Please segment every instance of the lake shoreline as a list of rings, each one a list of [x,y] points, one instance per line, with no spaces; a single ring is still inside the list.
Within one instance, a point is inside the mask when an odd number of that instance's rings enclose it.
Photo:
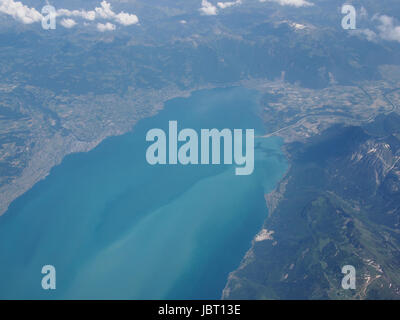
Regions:
[[[55,135],[53,141],[47,141],[43,145],[41,150],[30,160],[28,165],[20,176],[11,183],[0,187],[0,216],[6,214],[11,204],[17,199],[33,188],[39,182],[45,179],[51,172],[53,168],[61,164],[65,157],[72,154],[79,153],[85,153],[94,149],[105,140],[109,138],[123,135],[133,130],[138,121],[157,115],[163,109],[166,102],[172,99],[189,97],[191,93],[198,90],[215,88],[211,85],[206,85],[187,90],[174,92],[170,93],[160,101],[155,101],[150,114],[145,117],[137,119],[132,118],[130,127],[125,130],[111,128],[113,129],[101,133],[101,137],[93,141],[89,142],[81,141],[72,136],[63,137],[60,133]],[[49,155],[49,159],[43,159],[43,154]]]

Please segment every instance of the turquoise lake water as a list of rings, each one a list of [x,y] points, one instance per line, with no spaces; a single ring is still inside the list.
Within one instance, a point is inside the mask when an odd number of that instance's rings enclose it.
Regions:
[[[150,166],[145,159],[146,150],[150,143],[145,141],[146,132],[153,128],[161,128],[168,133],[168,121],[178,120],[178,129],[192,128],[199,132],[203,128],[255,129],[257,134],[264,133],[263,125],[257,115],[260,109],[258,92],[239,87],[224,89],[203,90],[195,92],[188,98],[179,98],[168,101],[158,115],[139,122],[130,133],[107,139],[91,152],[67,156],[60,165],[54,168],[46,179],[38,183],[28,192],[13,202],[6,214],[0,217],[0,299],[220,299],[228,274],[237,267],[267,215],[264,194],[272,190],[288,167],[281,150],[281,141],[276,138],[255,138],[256,157],[254,174],[247,176],[235,176],[235,165],[180,165]],[[41,286],[43,265],[55,265],[57,290],[43,290]]]

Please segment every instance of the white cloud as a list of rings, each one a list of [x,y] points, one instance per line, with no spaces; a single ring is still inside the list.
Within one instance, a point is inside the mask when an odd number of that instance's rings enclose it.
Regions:
[[[60,23],[63,27],[67,28],[71,28],[75,26],[76,24],[76,23],[73,19],[67,18],[66,19],[62,19]]]
[[[360,36],[367,39],[369,41],[376,41],[378,37],[378,35],[372,30],[367,28],[365,29],[361,29],[351,30],[351,33],[356,34],[354,35]]]
[[[400,42],[400,26],[395,24],[395,18],[388,16],[375,14],[371,20],[377,22],[374,31],[368,28],[352,30],[352,34],[365,38],[369,41],[377,42],[379,39],[389,41],[395,41]]]
[[[382,39],[390,41],[395,41],[400,42],[400,26],[395,26],[394,22],[394,18],[384,15],[373,18],[380,22],[380,24],[377,28],[379,31],[379,35]]]
[[[125,26],[133,25],[139,23],[139,19],[136,15],[124,12],[115,13],[111,8],[111,4],[106,1],[102,1],[99,7],[97,7],[93,10],[85,11],[87,10],[70,10],[62,8],[57,11],[57,16],[60,17],[79,18],[90,21],[95,21],[96,19],[111,20]],[[40,22],[43,15],[34,8],[30,8],[20,2],[12,0],[0,0],[0,11],[11,16],[15,19],[27,24],[29,23]],[[62,23],[71,25],[74,20],[70,19],[64,19]],[[111,24],[104,24],[109,27]]]
[[[202,0],[201,8],[199,9],[202,14],[205,15],[217,15],[218,11],[217,7],[215,6],[211,3],[206,0]]]
[[[75,17],[79,17],[85,19],[85,20],[94,21],[96,17],[96,15],[95,11],[74,10],[72,10],[64,9],[61,9],[57,10],[57,15],[60,16]]]
[[[123,12],[121,12],[115,16],[115,20],[119,23],[126,26],[129,25],[137,24],[139,21],[138,17],[136,15],[130,14]]]
[[[97,24],[97,28],[100,32],[111,31],[115,30],[116,28],[117,27],[113,24],[108,22],[104,24],[100,23]]]
[[[71,16],[80,17],[87,20],[93,21],[96,19],[113,20],[118,23],[125,26],[136,24],[140,21],[136,15],[123,12],[123,11],[117,14],[111,9],[111,4],[106,1],[103,1],[100,3],[100,7],[97,7],[93,10],[88,11],[82,10],[75,10],[71,11],[66,9],[61,9],[57,11],[59,16]]]
[[[98,16],[104,19],[112,19],[121,24],[126,26],[136,24],[140,21],[136,15],[123,12],[123,11],[117,14],[111,10],[111,4],[105,1],[102,1],[100,5],[101,5],[101,7],[97,7],[95,8],[96,16]]]
[[[100,7],[96,7],[95,9],[96,15],[104,19],[111,18],[112,18],[116,15],[115,14],[111,9],[111,4],[105,1],[102,1],[100,5],[102,6]]]
[[[15,19],[25,24],[29,24],[41,21],[42,17],[41,13],[40,13],[34,8],[30,8],[18,1],[10,0],[0,0],[0,12],[4,13],[11,16]]]
[[[283,6],[287,5],[290,6],[298,7],[309,6],[313,6],[313,3],[309,2],[305,0],[258,0],[261,2],[275,2]]]
[[[243,2],[240,0],[235,0],[237,1],[222,2],[218,2],[217,5],[220,9],[223,9],[237,5],[239,5]]]
[[[206,0],[202,0],[201,7],[199,10],[203,15],[217,15],[218,13],[218,8],[220,9],[224,9],[230,7],[241,4],[243,0],[239,0],[224,2],[218,2],[216,6],[210,2]]]

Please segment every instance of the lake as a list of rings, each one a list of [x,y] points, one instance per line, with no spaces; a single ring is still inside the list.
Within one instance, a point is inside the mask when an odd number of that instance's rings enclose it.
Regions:
[[[282,141],[278,138],[255,138],[255,170],[250,176],[235,176],[235,165],[149,165],[146,161],[146,149],[151,143],[144,140],[149,129],[160,128],[168,132],[168,121],[177,120],[179,129],[192,128],[199,132],[204,128],[255,129],[256,136],[264,134],[265,129],[258,115],[260,111],[260,93],[240,87],[195,91],[189,98],[177,98],[166,102],[163,110],[153,117],[141,120],[129,134],[108,138],[91,151],[67,156],[60,165],[52,169],[48,177],[35,185],[32,189],[12,203],[9,209],[0,219],[0,299],[220,299],[229,272],[236,269],[267,216],[264,195],[274,188],[287,169],[287,163],[281,151]],[[43,265],[55,265],[57,281],[57,290],[43,290],[41,286]]]

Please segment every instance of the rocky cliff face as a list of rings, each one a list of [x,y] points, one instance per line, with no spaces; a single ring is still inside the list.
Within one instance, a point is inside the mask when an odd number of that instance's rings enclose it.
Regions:
[[[394,113],[387,116],[379,116],[374,122],[362,127],[351,127],[335,126],[304,143],[294,143],[286,146],[292,164],[290,170],[273,196],[266,197],[267,201],[273,199],[273,210],[265,222],[264,229],[273,234],[266,239],[255,238],[252,246],[238,269],[231,274],[223,294],[224,299],[340,299],[345,298],[364,299],[383,298],[400,299],[400,117]],[[356,270],[356,290],[344,290],[340,284],[344,276],[341,272],[344,265],[353,265]]]

